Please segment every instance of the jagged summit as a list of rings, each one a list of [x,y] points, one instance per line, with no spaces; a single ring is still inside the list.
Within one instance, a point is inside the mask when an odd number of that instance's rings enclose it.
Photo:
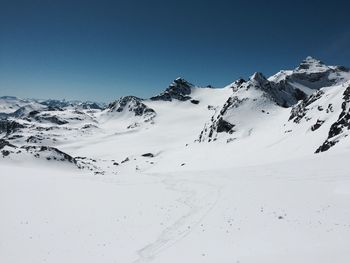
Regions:
[[[146,120],[150,120],[155,117],[156,114],[154,110],[143,103],[143,99],[139,98],[135,96],[125,96],[109,104],[107,108],[107,113],[111,113],[115,112],[122,113],[129,112],[133,114],[135,116],[139,116],[145,118]]]
[[[179,82],[186,83],[184,82],[188,83],[189,82],[182,77],[180,76],[176,78],[175,79],[173,82],[178,82],[181,83]]]
[[[324,63],[320,60],[311,56],[307,56],[302,62],[301,65],[304,64],[310,64],[308,65],[315,64],[320,64],[324,65]]]
[[[173,81],[165,91],[158,95],[150,98],[152,100],[156,100],[171,101],[174,99],[181,101],[185,101],[191,99],[190,95],[194,86],[194,85],[185,80],[184,78],[178,77]]]
[[[309,96],[319,89],[344,83],[350,78],[349,70],[345,67],[339,66],[329,66],[317,59],[309,56],[300,63],[300,65],[293,70],[281,70],[276,74],[268,78],[268,80],[278,93],[286,100],[285,105],[289,107],[294,105],[300,100]]]
[[[225,87],[228,88],[229,88],[233,90],[234,91],[236,91],[242,84],[246,82],[246,80],[242,78],[240,78],[236,80],[232,83]]]
[[[326,65],[321,61],[317,59],[310,56],[307,57],[307,58],[303,60],[300,64],[295,70],[295,71],[302,72],[324,72],[330,69],[330,67]]]
[[[124,96],[120,98],[111,103],[107,106],[107,109],[110,111],[114,111],[121,112],[123,111],[126,104],[131,103],[139,103],[143,100],[141,98],[134,96]]]
[[[288,107],[294,105],[299,100],[303,99],[306,95],[301,91],[292,87],[289,87],[283,84],[279,85],[273,81],[269,81],[261,72],[256,72],[246,81],[242,80],[238,80],[232,84],[234,87],[233,89],[235,93],[240,89],[247,90],[252,89],[259,90],[265,97],[270,99],[271,102],[283,107]],[[234,93],[233,96],[237,96]]]
[[[259,72],[255,72],[250,78],[250,80],[255,81],[261,83],[266,82],[267,80],[267,78],[262,74],[264,73]]]

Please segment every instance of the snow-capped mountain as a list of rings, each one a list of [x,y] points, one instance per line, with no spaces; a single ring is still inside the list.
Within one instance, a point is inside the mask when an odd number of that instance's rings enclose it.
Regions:
[[[28,100],[19,99],[15,97],[11,96],[3,96],[1,97],[0,98],[0,114],[7,114],[15,112],[17,110],[22,107],[32,103],[32,101]]]
[[[49,107],[56,108],[61,108],[74,107],[82,109],[103,109],[107,106],[103,103],[94,102],[86,101],[85,102],[79,101],[74,101],[58,100],[54,100],[50,99],[48,100],[40,101],[40,104],[45,105]]]
[[[171,101],[174,99],[181,101],[185,101],[191,99],[190,95],[194,86],[194,85],[188,82],[184,79],[180,77],[173,81],[165,91],[158,95],[150,98],[152,99],[150,100],[156,100]]]
[[[350,73],[350,69],[343,66],[327,66],[321,61],[311,57],[307,57],[296,69],[292,70],[283,70],[274,75],[269,78],[269,81],[276,83],[281,83],[281,85],[287,85],[300,90],[309,95],[316,89],[318,89],[342,83],[348,80]]]
[[[119,113],[131,113],[129,117],[135,116],[139,116],[143,117],[146,121],[148,121],[154,118],[156,114],[155,111],[144,104],[141,99],[134,96],[125,96],[127,97],[123,97],[108,105],[107,110],[108,113],[118,112]]]
[[[266,137],[264,141],[284,139],[282,141],[299,140],[308,153],[326,151],[336,144],[346,143],[348,120],[347,95],[350,77],[350,70],[341,66],[328,66],[316,59],[308,56],[295,70],[283,70],[268,78],[261,73],[255,73],[247,80],[240,79],[223,88],[199,87],[194,85],[182,78],[175,79],[164,92],[149,99],[143,99],[132,96],[121,97],[107,106],[90,102],[77,102],[61,100],[23,100],[12,97],[1,97],[1,113],[3,117],[0,124],[3,139],[20,144],[31,143],[50,146],[66,145],[71,137],[80,138],[113,132],[122,133],[133,130],[138,132],[129,138],[137,136],[143,138],[154,132],[158,138],[157,130],[161,129],[165,133],[175,134],[171,140],[191,144],[195,142],[223,142],[232,144],[245,144],[269,133],[268,125],[273,125],[279,133],[272,137]],[[314,138],[304,142],[302,138],[301,131]],[[142,135],[146,130],[148,135]]]
[[[132,96],[117,98],[107,105],[90,102],[75,102],[62,100],[24,100],[13,97],[0,97],[0,181],[0,193],[6,197],[0,199],[0,208],[6,212],[5,223],[10,226],[0,232],[0,256],[12,262],[76,262],[131,262],[328,262],[331,254],[333,262],[345,262],[339,259],[349,258],[348,244],[350,240],[348,207],[350,192],[348,162],[350,151],[350,70],[341,66],[328,66],[316,59],[309,57],[293,70],[283,70],[268,78],[258,71],[248,79],[239,79],[222,88],[200,87],[181,78],[176,79],[160,94],[145,99]],[[4,202],[7,197],[21,205],[14,207]],[[13,253],[13,247],[22,247],[23,253]]]
[[[341,118],[342,124],[337,135],[341,133],[343,137],[347,137],[346,126],[346,109],[346,98],[345,93],[350,84],[349,70],[344,67],[336,66],[327,66],[318,60],[308,57],[294,70],[282,71],[267,79],[260,73],[256,73],[246,81],[241,81],[233,87],[233,93],[222,107],[217,111],[206,125],[200,134],[199,141],[212,141],[223,138],[230,142],[248,137],[253,138],[254,133],[261,131],[260,124],[272,123],[278,118],[277,116],[287,112],[287,116],[280,120],[278,124],[274,123],[276,129],[288,133],[287,137],[300,138],[300,144],[306,145],[318,137],[318,145],[312,150],[318,152],[327,150],[331,147],[322,146],[327,138],[340,141],[334,138],[335,134],[331,133],[328,136],[329,130],[333,130]],[[300,137],[310,135],[314,139],[305,141]],[[298,134],[293,130],[300,130],[302,126],[305,135]],[[294,127],[293,124],[300,124],[301,127]],[[335,145],[327,140],[326,144]],[[315,131],[322,125],[322,129]],[[266,140],[270,139],[266,133]]]
[[[333,146],[347,137],[350,132],[350,110],[349,112],[350,104],[350,81],[349,81],[341,85],[329,88],[324,88],[315,93],[308,98],[302,101],[293,107],[291,113],[289,120],[297,124],[305,123],[311,123],[312,125],[308,129],[314,133],[318,130],[323,130],[323,138],[326,138],[324,142],[316,151],[316,153],[326,151]]]
[[[61,109],[68,108],[100,110],[104,109],[107,106],[103,103],[101,103],[86,101],[85,102],[79,101],[53,100],[51,99],[47,100],[27,99],[21,99],[16,97],[10,96],[2,96],[0,99],[0,118],[8,116],[22,117],[32,111],[40,109]]]

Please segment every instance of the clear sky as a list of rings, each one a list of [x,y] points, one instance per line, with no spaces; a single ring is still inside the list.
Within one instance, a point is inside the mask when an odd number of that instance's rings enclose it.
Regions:
[[[69,0],[0,0],[0,95],[12,95],[28,98],[58,98],[102,101],[109,102],[120,96],[133,94],[142,97],[147,97],[164,90],[171,81],[180,75],[194,84],[203,85],[223,86],[240,77],[247,77],[256,71],[260,71],[269,76],[280,69],[293,68],[303,59],[309,55],[319,58],[329,64],[338,64],[350,66],[350,1],[333,0],[329,1],[279,1],[167,0],[160,1],[148,0],[109,1],[103,0]]]

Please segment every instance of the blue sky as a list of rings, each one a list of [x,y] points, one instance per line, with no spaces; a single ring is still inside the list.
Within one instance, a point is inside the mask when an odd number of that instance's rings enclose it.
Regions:
[[[136,95],[142,97],[148,97],[164,90],[171,81],[180,75],[197,85],[223,86],[240,77],[247,77],[257,70],[267,75],[271,75],[280,69],[293,68],[304,58],[309,55],[319,58],[329,64],[338,64],[350,66],[350,36],[349,1],[321,1],[317,2],[295,1],[209,1],[203,0],[153,1],[117,1],[98,1],[34,0],[28,1],[0,0],[0,95],[12,95],[24,97],[91,100],[108,102],[123,95]]]

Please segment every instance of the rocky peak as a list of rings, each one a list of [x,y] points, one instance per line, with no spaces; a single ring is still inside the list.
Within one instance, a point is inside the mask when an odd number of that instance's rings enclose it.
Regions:
[[[193,84],[192,84],[183,78],[181,77],[179,77],[175,79],[170,85],[170,86],[183,87],[193,87]]]
[[[107,108],[111,111],[115,111],[119,112],[123,111],[124,107],[129,103],[136,104],[140,103],[142,99],[139,98],[134,96],[124,96],[109,104]]]
[[[181,101],[185,101],[191,99],[190,95],[193,87],[195,86],[184,79],[180,77],[174,80],[165,91],[158,95],[150,98],[152,99],[150,100],[156,100],[171,101],[174,99],[180,100]]]
[[[235,81],[234,80],[234,84],[238,86],[246,82],[246,80],[242,78],[239,79]]]
[[[260,84],[262,84],[268,81],[266,77],[260,72],[255,72],[250,78],[250,80],[256,82]]]
[[[241,78],[237,80],[232,83],[227,87],[231,88],[233,91],[237,91],[241,86],[243,84],[247,81],[242,78]]]
[[[304,59],[296,69],[295,71],[304,71],[319,72],[323,72],[329,70],[329,67],[327,66],[321,61],[317,59],[310,56],[309,56],[305,59]]]
[[[107,108],[108,108],[108,112],[122,112],[127,111],[132,112],[137,116],[141,116],[154,117],[156,113],[155,112],[152,108],[150,108],[141,101],[143,100],[139,98],[134,96],[124,96],[126,97],[122,97],[114,102],[109,104]]]
[[[307,66],[305,67],[312,65],[323,65],[325,64],[321,61],[311,56],[309,56],[305,58],[300,65],[301,66]]]

